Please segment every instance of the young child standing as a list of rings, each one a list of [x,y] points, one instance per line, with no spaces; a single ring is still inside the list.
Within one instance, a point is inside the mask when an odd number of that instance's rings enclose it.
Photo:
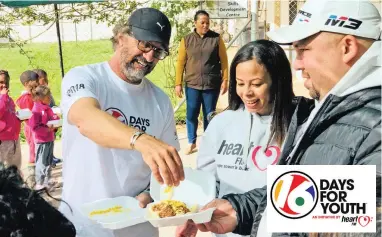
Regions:
[[[15,104],[13,100],[9,95],[9,91],[10,77],[7,71],[3,70],[0,70],[0,163],[3,163],[8,166],[14,165],[21,169],[21,152],[19,136],[20,132],[21,122],[16,115]]]
[[[38,74],[38,84],[41,85],[49,86],[48,75],[46,71],[42,69],[34,69],[33,71]],[[53,95],[51,95],[51,102],[49,106],[52,108],[52,107],[56,106],[55,101],[53,97]]]
[[[38,75],[34,72],[29,70],[24,72],[23,72],[20,77],[20,81],[23,85],[24,86],[24,90],[21,95],[16,101],[17,106],[21,109],[28,109],[32,111],[33,106],[34,104],[32,96],[31,91],[38,86]],[[29,127],[27,121],[24,125],[24,132],[26,139],[27,142],[29,146],[29,160],[30,166],[33,166],[35,162],[35,145],[33,135],[30,127]]]
[[[35,141],[36,159],[35,175],[36,183],[35,189],[39,190],[43,188],[51,189],[54,183],[50,181],[51,175],[51,169],[53,154],[54,129],[53,125],[48,125],[48,122],[52,120],[57,120],[60,118],[56,115],[55,115],[49,105],[51,101],[51,94],[50,89],[46,86],[41,85],[32,91],[33,98],[35,102],[32,111],[32,116],[28,122],[33,132],[34,137]]]
[[[37,73],[39,77],[38,82],[39,85],[43,85],[48,86],[49,82],[48,79],[48,75],[46,71],[42,69],[34,69],[33,71]],[[53,155],[53,166],[63,161],[61,159],[57,158]],[[56,106],[54,98],[51,92],[51,102],[49,106],[52,108]],[[58,130],[54,131],[57,132],[57,131]]]

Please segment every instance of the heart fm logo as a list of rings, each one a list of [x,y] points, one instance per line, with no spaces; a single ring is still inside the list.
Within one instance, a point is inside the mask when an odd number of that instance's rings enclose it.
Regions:
[[[270,146],[264,151],[266,152],[263,151],[262,146],[258,146],[256,147],[255,147],[252,153],[252,160],[256,168],[260,170],[260,171],[264,171],[267,170],[267,165],[271,164],[272,165],[276,164],[279,158],[281,151],[280,153],[280,148],[276,146]]]
[[[368,216],[359,216],[358,219],[358,223],[363,227],[367,226],[372,220],[373,219]]]

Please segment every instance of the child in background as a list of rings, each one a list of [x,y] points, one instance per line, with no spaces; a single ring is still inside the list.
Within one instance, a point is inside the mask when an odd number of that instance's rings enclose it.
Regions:
[[[51,101],[51,94],[50,89],[46,86],[41,85],[32,91],[33,98],[35,102],[32,111],[32,116],[28,122],[33,132],[35,140],[36,159],[36,163],[35,174],[36,184],[35,189],[37,190],[45,188],[49,190],[53,187],[54,183],[50,181],[51,175],[51,169],[53,154],[54,129],[53,125],[48,125],[47,123],[52,120],[57,120],[60,118],[56,115],[55,115],[49,105]]]
[[[21,109],[28,109],[32,111],[32,109],[34,104],[32,96],[31,91],[38,86],[38,75],[34,72],[29,70],[24,72],[20,75],[20,80],[24,87],[24,90],[21,95],[16,101],[17,106]],[[27,121],[24,125],[24,132],[26,139],[27,142],[29,146],[29,166],[33,168],[35,161],[35,145],[32,132],[30,127],[29,127]]]
[[[43,85],[48,86],[49,81],[48,80],[48,76],[46,71],[42,69],[34,69],[33,71],[37,73],[39,77],[38,82],[39,85]],[[53,154],[53,167],[57,164],[61,162],[62,160],[58,158],[56,158]],[[51,95],[51,102],[49,106],[52,108],[56,106],[55,101],[52,94]],[[57,132],[57,131],[58,130],[54,131]],[[54,151],[54,146],[53,149]]]
[[[38,83],[39,85],[43,85],[48,86],[48,76],[46,71],[42,69],[34,69],[33,71],[38,74]],[[52,108],[52,107],[56,106],[55,101],[53,97],[53,95],[51,95],[51,102],[49,106]]]
[[[13,100],[9,95],[9,87],[10,77],[7,71],[3,70],[0,70],[0,163],[3,163],[8,166],[15,165],[19,170],[21,167],[21,152],[19,136],[20,132],[21,122],[16,115],[15,104]]]

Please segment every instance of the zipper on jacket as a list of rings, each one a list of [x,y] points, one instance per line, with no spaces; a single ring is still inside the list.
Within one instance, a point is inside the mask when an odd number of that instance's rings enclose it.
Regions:
[[[198,36],[201,38],[199,39],[201,44],[200,47],[201,45],[200,50],[200,64],[201,80],[201,90],[204,90],[204,81],[203,72],[202,68],[203,70],[202,60],[202,56],[203,48],[202,50],[203,41],[204,37],[202,37]]]
[[[291,160],[287,163],[291,165],[295,164],[299,164],[299,163],[301,159],[302,155],[299,155],[297,158],[298,152],[307,142],[313,130],[313,127],[315,130],[323,113],[331,102],[332,102],[333,97],[334,96],[330,95],[328,97],[317,113],[314,117],[312,121],[308,126],[306,130],[302,136],[300,144],[295,144],[299,147],[296,148],[296,150],[293,155],[296,158],[290,157],[288,156],[287,160]],[[292,151],[293,153],[293,148]]]
[[[248,164],[247,166],[248,161],[248,157],[250,152],[251,134],[252,129],[253,125],[253,115],[254,114],[250,113],[250,126],[248,140],[248,146],[247,148],[243,147],[245,148],[243,149],[247,149],[245,160],[245,171],[249,170],[248,169]]]

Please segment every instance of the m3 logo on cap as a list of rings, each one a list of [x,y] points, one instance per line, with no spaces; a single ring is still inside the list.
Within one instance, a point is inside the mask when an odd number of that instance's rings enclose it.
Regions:
[[[349,28],[350,29],[357,30],[360,26],[362,23],[362,21],[344,16],[338,17],[335,15],[330,15],[325,24],[326,25],[336,26],[338,24],[339,27]]]

